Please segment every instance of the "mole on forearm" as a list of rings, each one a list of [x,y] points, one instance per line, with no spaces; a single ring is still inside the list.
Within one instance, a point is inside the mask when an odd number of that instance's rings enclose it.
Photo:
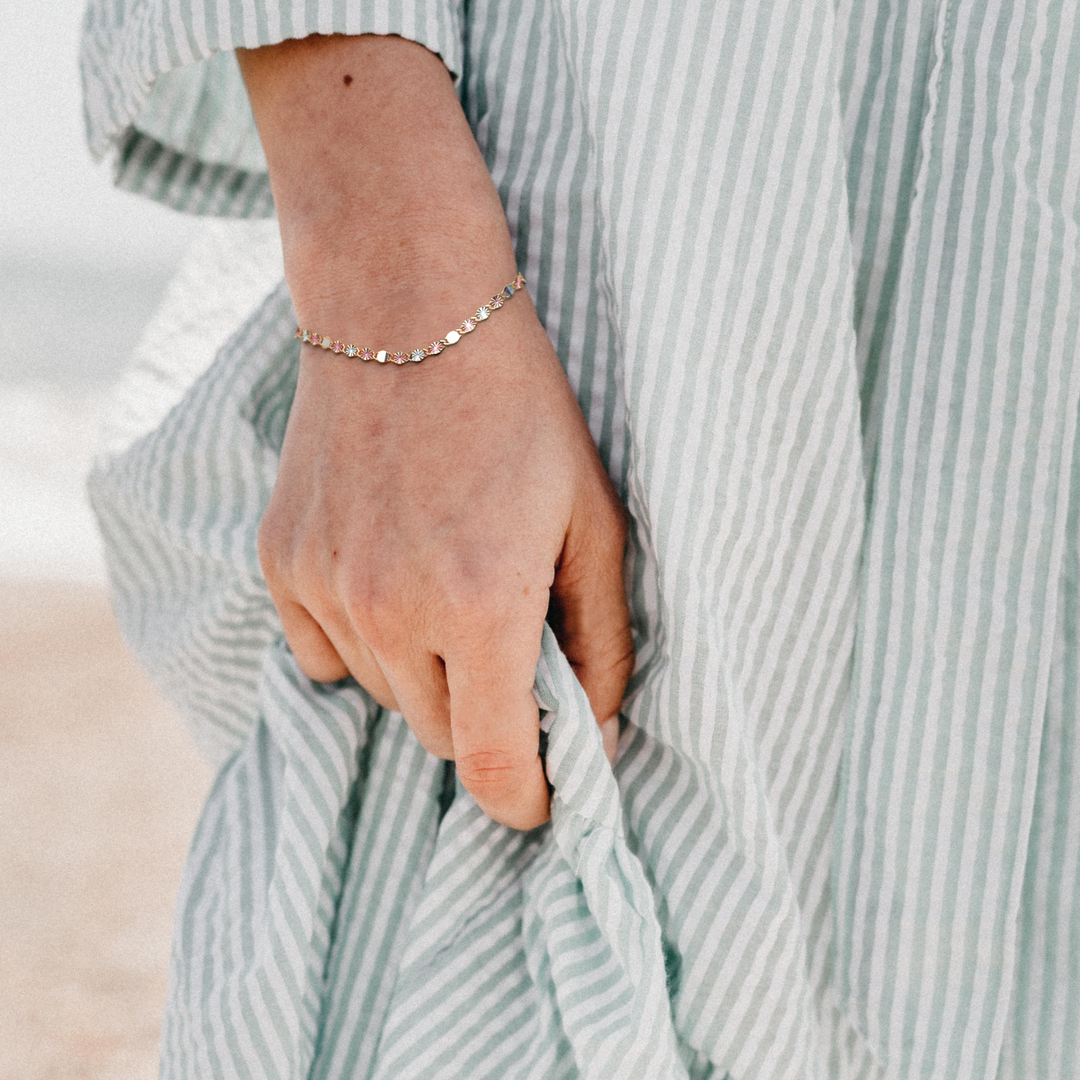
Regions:
[[[350,86],[353,81],[353,78],[351,74],[345,74],[343,78],[343,82],[345,86]]]

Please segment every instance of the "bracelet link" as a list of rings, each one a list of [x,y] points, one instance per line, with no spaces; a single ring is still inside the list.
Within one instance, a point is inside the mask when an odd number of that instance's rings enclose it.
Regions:
[[[294,336],[302,342],[329,350],[336,354],[367,361],[373,360],[381,364],[389,362],[400,366],[409,362],[418,363],[427,357],[437,355],[447,347],[459,342],[462,336],[475,330],[479,323],[485,321],[519,290],[526,288],[525,278],[519,273],[514,281],[479,307],[474,315],[464,320],[458,327],[447,332],[444,337],[437,339],[425,347],[419,347],[408,352],[391,352],[387,350],[374,350],[326,337],[316,332],[297,327]]]

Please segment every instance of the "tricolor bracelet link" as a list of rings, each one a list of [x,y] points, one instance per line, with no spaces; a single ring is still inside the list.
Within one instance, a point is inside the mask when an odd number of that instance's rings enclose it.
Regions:
[[[401,365],[410,362],[419,362],[427,357],[439,354],[447,347],[460,341],[462,336],[475,330],[479,323],[485,321],[517,292],[525,288],[526,282],[522,275],[518,274],[514,281],[478,308],[474,315],[464,320],[461,324],[427,346],[414,349],[410,352],[391,352],[387,350],[375,350],[343,342],[313,331],[297,328],[294,336],[302,341],[347,357]]]

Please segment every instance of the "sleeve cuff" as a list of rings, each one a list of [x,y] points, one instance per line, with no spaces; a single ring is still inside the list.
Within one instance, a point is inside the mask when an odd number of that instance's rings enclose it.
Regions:
[[[261,147],[233,49],[251,48],[315,34],[393,34],[416,41],[439,55],[455,78],[461,72],[463,57],[462,0],[406,0],[393,6],[376,0],[350,0],[332,5],[294,4],[279,0],[207,0],[201,5],[182,0],[91,0],[84,20],[81,59],[86,129],[91,152],[98,158],[114,156],[116,184],[188,213],[241,217],[273,216],[273,206]]]

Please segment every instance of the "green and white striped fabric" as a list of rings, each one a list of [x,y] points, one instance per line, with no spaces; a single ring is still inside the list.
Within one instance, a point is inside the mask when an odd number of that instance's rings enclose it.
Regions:
[[[162,1054],[162,1077],[280,1080],[610,1080],[628,1078],[1055,1080],[1080,1073],[1080,744],[1077,727],[1080,644],[1080,356],[1080,23],[1070,0],[307,0],[92,0],[86,24],[84,71],[91,146],[116,152],[119,183],[189,211],[247,216],[273,213],[261,157],[230,50],[317,32],[395,32],[422,42],[446,60],[505,206],[523,272],[632,522],[626,569],[638,652],[614,774],[607,765],[586,700],[549,633],[536,674],[555,801],[551,826],[521,835],[489,822],[444,766],[353,684],[313,685],[293,665],[259,571],[254,535],[271,487],[297,372],[292,310],[283,284],[270,295],[158,428],[97,467],[90,487],[107,541],[118,610],[129,639],[222,765],[195,839],[181,892]]]

